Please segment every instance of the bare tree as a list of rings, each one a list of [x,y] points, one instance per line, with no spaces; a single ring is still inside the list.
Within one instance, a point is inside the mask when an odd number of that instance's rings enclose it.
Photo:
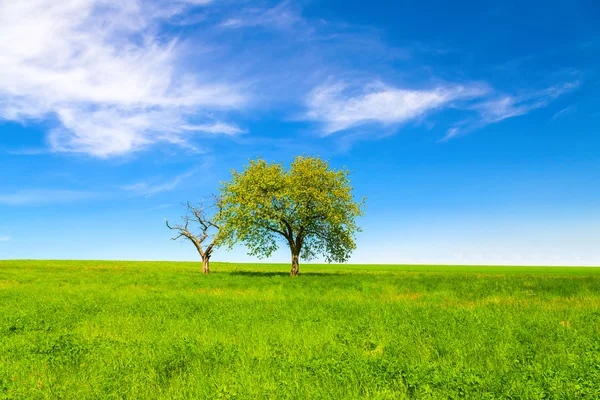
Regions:
[[[176,240],[183,238],[190,240],[194,245],[202,259],[202,273],[209,274],[209,261],[213,251],[219,245],[219,234],[220,228],[214,221],[214,217],[219,214],[222,208],[222,203],[220,198],[213,196],[211,204],[206,206],[201,202],[197,207],[188,202],[184,203],[186,210],[186,215],[182,217],[183,224],[178,224],[170,225],[168,220],[165,219],[166,225],[169,229],[178,231],[177,235],[170,240]],[[195,234],[193,229],[190,227],[190,223],[197,226],[199,234]]]

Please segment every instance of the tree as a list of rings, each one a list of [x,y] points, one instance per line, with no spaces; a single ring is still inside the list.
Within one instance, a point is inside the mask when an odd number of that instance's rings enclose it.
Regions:
[[[178,235],[170,239],[175,240],[182,238],[190,240],[194,245],[201,257],[202,261],[202,272],[207,275],[210,271],[209,264],[210,258],[214,249],[219,246],[220,236],[219,234],[220,228],[215,222],[215,218],[221,210],[221,201],[218,197],[213,197],[212,205],[206,206],[201,202],[198,207],[192,206],[189,201],[184,204],[186,207],[186,215],[182,217],[183,225],[180,224],[170,225],[168,220],[165,219],[166,225],[169,229],[178,231]],[[200,230],[200,234],[195,234],[189,229],[190,222],[197,223]],[[216,213],[211,213],[212,209],[216,209]]]
[[[278,247],[278,238],[290,247],[292,266],[290,276],[299,275],[299,257],[309,260],[321,255],[329,262],[346,262],[355,246],[355,232],[361,231],[355,222],[356,218],[363,215],[364,199],[357,203],[353,197],[349,177],[350,172],[345,168],[340,170],[330,169],[329,164],[317,157],[300,156],[295,158],[287,172],[283,164],[270,164],[261,159],[251,161],[242,172],[232,171],[232,179],[228,182],[222,182],[221,192],[222,208],[217,219],[221,225],[222,241],[231,248],[236,242],[243,242],[249,249],[249,254],[261,257],[269,257]]]

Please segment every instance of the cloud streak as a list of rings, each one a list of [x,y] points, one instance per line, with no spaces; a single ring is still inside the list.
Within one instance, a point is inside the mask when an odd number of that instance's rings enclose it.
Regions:
[[[577,88],[578,82],[563,84],[517,96],[500,95],[487,85],[476,83],[465,85],[441,85],[428,89],[409,89],[394,87],[378,82],[367,85],[349,85],[343,82],[324,84],[315,88],[306,98],[307,111],[303,118],[320,123],[322,136],[326,136],[363,126],[372,125],[395,127],[402,124],[421,119],[430,114],[450,108],[476,113],[477,117],[470,118],[450,128],[440,141],[446,141],[503,120],[527,114],[534,110],[548,106],[554,99]]]
[[[376,123],[386,125],[399,124],[412,120],[439,109],[446,107],[454,101],[481,96],[487,91],[484,87],[474,85],[469,87],[459,85],[453,86],[442,86],[431,89],[420,90],[395,88],[381,83],[376,83],[354,90],[344,83],[321,85],[311,92],[307,99],[308,109],[306,118],[320,122],[323,126],[323,135],[329,135],[336,132],[371,123]]]
[[[505,119],[526,114],[533,110],[547,106],[553,100],[565,93],[571,91],[578,86],[578,83],[565,83],[565,84],[548,88],[544,90],[531,93],[526,95],[516,96],[504,96],[486,101],[479,104],[474,107],[479,113],[483,122],[487,124],[498,122]]]
[[[182,182],[196,173],[196,170],[192,170],[176,176],[169,180],[161,182],[139,182],[134,184],[128,185],[123,186],[122,189],[132,192],[139,195],[148,197],[162,192],[166,192],[171,191],[178,187]]]
[[[142,149],[156,142],[182,143],[191,119],[207,133],[233,135],[238,128],[214,118],[214,113],[242,107],[248,99],[233,82],[204,81],[182,69],[180,61],[180,45],[175,37],[160,30],[161,24],[193,6],[206,5],[208,1],[186,1],[168,2],[77,0],[58,2],[50,0],[13,1],[0,0],[0,119],[15,121],[54,119],[57,127],[49,134],[49,143],[53,151],[81,152],[100,157],[119,155]]]
[[[553,121],[565,115],[566,114],[571,113],[575,108],[575,106],[571,106],[564,108],[554,114],[551,119]]]
[[[223,28],[232,29],[262,27],[273,29],[285,29],[303,21],[300,17],[291,7],[288,1],[284,1],[272,7],[264,9],[259,7],[253,7],[245,8],[237,12],[220,23],[219,26]]]
[[[571,82],[550,87],[546,89],[517,96],[510,96],[506,95],[500,96],[496,95],[482,100],[467,107],[476,112],[479,116],[474,119],[467,120],[455,127],[449,129],[446,135],[441,141],[446,141],[459,136],[470,133],[487,125],[499,122],[506,119],[525,115],[536,109],[547,107],[552,101],[564,94],[575,90],[579,84],[578,82]]]

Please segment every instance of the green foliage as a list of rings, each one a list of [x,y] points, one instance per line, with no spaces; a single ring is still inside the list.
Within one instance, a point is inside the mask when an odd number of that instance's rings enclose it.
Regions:
[[[344,262],[349,258],[351,251],[355,249],[355,234],[359,229],[354,220],[363,214],[364,200],[360,202],[354,201],[349,178],[349,171],[345,169],[338,170],[330,169],[328,163],[318,158],[302,156],[295,158],[287,172],[282,164],[270,164],[261,159],[253,160],[242,172],[232,171],[233,176],[230,182],[222,183],[221,194],[223,209],[219,216],[223,241],[230,246],[240,240],[249,248],[250,254],[262,257],[268,257],[278,248],[279,240],[284,240],[293,253],[308,260],[322,254],[328,262]]]
[[[600,399],[600,268],[542,268],[415,266],[305,265],[303,280],[288,279],[282,265],[215,263],[217,272],[204,276],[197,263],[79,261],[0,261],[0,399],[96,399],[101,398],[186,399],[205,398],[244,399],[279,398],[366,399],[502,399]]]

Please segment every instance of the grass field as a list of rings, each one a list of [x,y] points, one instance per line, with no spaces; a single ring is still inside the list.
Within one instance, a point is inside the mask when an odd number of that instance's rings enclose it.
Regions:
[[[565,399],[600,398],[600,268],[569,268],[355,265],[351,266],[301,265],[301,277],[289,278],[287,265],[213,263],[211,275],[201,275],[199,263],[78,261],[0,261],[0,398],[19,399],[58,398],[71,399],[310,398],[314,399],[375,398]]]

